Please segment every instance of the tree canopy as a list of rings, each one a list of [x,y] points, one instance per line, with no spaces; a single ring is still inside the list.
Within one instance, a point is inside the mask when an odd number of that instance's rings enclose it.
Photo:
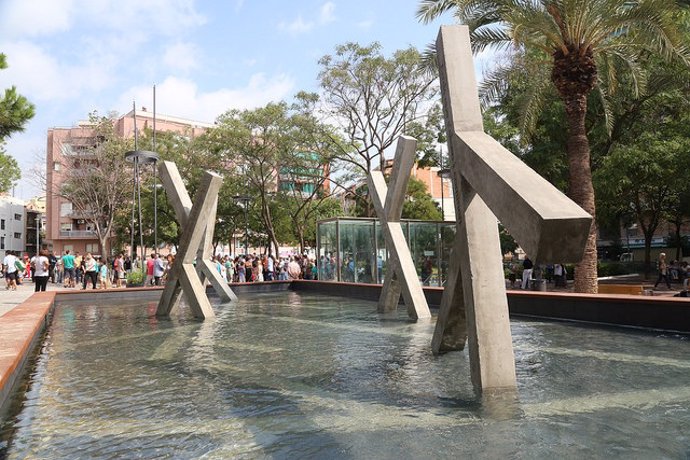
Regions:
[[[5,140],[14,133],[23,131],[26,124],[35,114],[35,108],[25,97],[17,93],[16,87],[14,86],[5,89],[4,94],[0,99],[0,193],[7,192],[15,182],[19,180],[21,176],[21,171],[15,159],[6,152],[4,146]],[[7,69],[7,63],[5,54],[0,53],[0,70]]]
[[[584,2],[580,0],[540,0],[536,2],[515,2],[511,0],[495,0],[484,2],[469,0],[421,0],[418,17],[427,22],[450,10],[459,21],[469,26],[473,49],[478,52],[488,47],[516,50],[523,58],[530,77],[524,80],[527,97],[522,110],[523,132],[528,134],[546,101],[545,93],[556,90],[565,114],[566,139],[565,148],[568,167],[567,191],[571,198],[596,219],[595,197],[591,169],[591,154],[586,122],[589,96],[595,88],[603,97],[621,84],[631,85],[635,92],[643,91],[646,75],[639,62],[653,54],[667,60],[678,56],[686,65],[689,57],[678,26],[680,11],[675,3],[664,0],[593,0]],[[597,227],[593,222],[587,242],[583,259],[575,268],[575,290],[581,292],[597,292]],[[503,87],[507,69],[499,67],[487,80],[488,94]],[[605,114],[609,114],[606,98],[601,97]]]

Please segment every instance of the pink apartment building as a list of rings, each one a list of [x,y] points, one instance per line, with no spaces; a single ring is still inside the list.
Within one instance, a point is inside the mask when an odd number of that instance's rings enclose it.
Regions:
[[[61,165],[62,158],[69,155],[86,155],[95,143],[93,127],[89,122],[79,122],[76,127],[48,129],[46,164],[47,177],[46,190],[46,241],[50,250],[60,255],[64,250],[99,253],[99,243],[90,225],[72,209],[72,203],[54,194],[52,190],[58,190],[63,180]],[[156,114],[156,132],[174,132],[195,137],[214,125],[180,118]],[[115,120],[116,132],[120,135],[129,138],[135,137],[134,110],[126,114]],[[145,129],[153,129],[153,113],[144,108],[136,111],[136,128],[141,132]]]

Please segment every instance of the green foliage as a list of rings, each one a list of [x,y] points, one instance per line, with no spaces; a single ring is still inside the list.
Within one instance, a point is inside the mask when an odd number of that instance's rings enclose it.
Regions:
[[[134,286],[140,286],[144,284],[145,276],[143,270],[133,270],[128,273],[126,277],[127,285]]]
[[[4,95],[0,100],[0,141],[2,141],[15,132],[19,132],[23,131],[25,124],[35,115],[35,107],[25,97],[18,94],[15,86],[5,89]],[[7,68],[6,56],[0,52],[0,71]]]
[[[402,218],[409,219],[428,220],[437,221],[443,219],[441,209],[428,192],[424,182],[413,177],[410,177],[407,188],[405,202],[403,203]]]
[[[499,234],[501,253],[503,255],[509,253],[514,253],[518,246],[518,245],[514,238],[511,236],[503,225],[499,223]]]
[[[360,179],[377,167],[383,170],[385,161],[384,152],[393,146],[401,134],[410,134],[420,139],[420,152],[431,156],[435,147],[432,142],[438,135],[439,116],[435,122],[426,118],[428,103],[436,97],[438,90],[433,76],[420,70],[421,55],[414,47],[396,51],[390,56],[383,55],[381,44],[376,43],[366,46],[355,43],[347,43],[336,47],[334,54],[323,56],[319,61],[321,68],[319,75],[323,103],[319,107],[319,114],[322,120],[334,120],[345,137],[335,152],[339,174],[348,176],[343,180]],[[365,207],[371,215],[371,206],[368,202]],[[367,195],[359,195],[359,199],[367,200]]]
[[[21,178],[21,170],[16,160],[5,152],[3,146],[3,141],[0,139],[0,193],[8,192],[12,187],[13,184]]]

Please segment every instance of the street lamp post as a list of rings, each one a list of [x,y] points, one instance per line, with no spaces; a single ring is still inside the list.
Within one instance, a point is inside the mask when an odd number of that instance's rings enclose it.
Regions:
[[[40,252],[40,222],[41,214],[37,212],[36,219],[36,252],[37,256]]]
[[[245,220],[245,255],[249,254],[248,253],[248,246],[249,242],[248,231],[248,204],[251,198],[245,195],[237,195],[232,197],[236,202],[242,206],[244,210]]]
[[[139,262],[145,261],[145,254],[143,250],[142,212],[141,207],[140,165],[154,164],[154,169],[159,157],[156,153],[142,150],[127,151],[124,158],[128,161],[133,162],[134,166],[134,181],[133,200],[132,215],[131,244],[130,253],[132,253],[134,240],[135,207],[138,208],[138,222],[140,242],[140,247],[142,251],[142,257]],[[131,258],[133,263],[133,256]]]
[[[445,183],[445,179],[449,178],[451,174],[450,169],[446,168],[441,168],[437,173],[441,180],[441,196],[442,204],[441,202],[442,212],[442,220],[444,221],[446,220],[445,215],[445,199],[444,195]]]

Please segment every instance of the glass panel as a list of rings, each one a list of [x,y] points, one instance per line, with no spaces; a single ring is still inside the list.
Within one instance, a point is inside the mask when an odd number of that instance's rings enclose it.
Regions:
[[[341,270],[342,281],[348,282],[369,283],[373,283],[373,269],[375,261],[374,246],[374,230],[373,221],[340,221],[340,234],[341,252],[343,259]]]
[[[319,244],[318,252],[319,260],[317,265],[318,273],[318,279],[327,281],[336,279],[337,242],[336,239],[336,221],[318,224]]]
[[[382,227],[378,221],[375,227],[377,247],[377,281],[380,285],[383,283],[387,266],[388,255],[385,243],[385,238],[383,234]]]
[[[409,225],[410,240],[409,243],[412,258],[415,264],[418,275],[423,285],[428,286],[440,286],[437,247],[436,223],[412,222]]]
[[[450,255],[455,237],[456,231],[456,227],[454,223],[452,224],[440,224],[440,243],[441,251],[440,274],[440,278],[441,286],[445,286],[447,279],[450,260]]]
[[[354,224],[350,221],[340,221],[339,238],[340,249],[339,253],[341,257],[340,263],[342,264],[340,268],[341,278],[339,281],[348,282],[355,282],[355,268],[356,268],[354,259],[355,247]]]

